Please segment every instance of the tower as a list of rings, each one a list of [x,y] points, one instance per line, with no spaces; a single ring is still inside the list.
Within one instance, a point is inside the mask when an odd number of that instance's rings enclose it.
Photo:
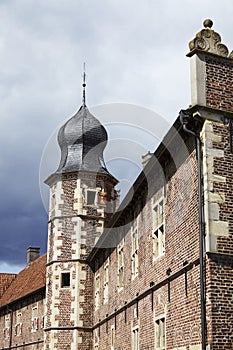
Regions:
[[[107,170],[103,157],[103,152],[107,142],[107,133],[104,127],[89,111],[86,105],[85,92],[85,74],[84,72],[83,93],[83,102],[78,112],[61,127],[58,134],[58,142],[61,149],[61,158],[58,170],[45,181],[50,187],[50,205],[48,229],[48,255],[47,259],[46,306],[45,350],[58,349],[64,350],[85,349],[91,348],[92,336],[93,298],[93,289],[92,272],[86,260],[97,239],[101,234],[106,223],[115,210],[116,194],[114,187],[118,182]]]

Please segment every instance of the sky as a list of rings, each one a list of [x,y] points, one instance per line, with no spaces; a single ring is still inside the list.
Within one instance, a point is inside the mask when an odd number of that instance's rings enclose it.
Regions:
[[[117,0],[0,0],[0,142],[0,233],[1,237],[0,254],[0,272],[17,272],[26,265],[26,249],[30,246],[40,246],[42,255],[46,250],[48,219],[46,205],[48,190],[43,182],[47,176],[57,168],[60,155],[56,143],[56,134],[60,126],[78,110],[82,101],[82,85],[83,62],[86,62],[87,85],[87,104],[91,111],[106,126],[110,140],[105,155],[108,168],[120,180],[123,195],[141,169],[139,156],[134,157],[136,150],[140,156],[148,150],[154,151],[163,134],[178,116],[179,110],[189,107],[190,100],[189,59],[185,56],[189,52],[188,44],[203,27],[203,20],[210,17],[214,23],[213,29],[220,33],[223,43],[228,46],[230,52],[233,48],[232,25],[233,5],[231,0],[215,1],[195,0],[152,0]]]

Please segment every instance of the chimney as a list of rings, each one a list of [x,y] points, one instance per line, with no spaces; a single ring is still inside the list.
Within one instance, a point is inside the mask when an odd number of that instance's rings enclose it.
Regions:
[[[27,249],[27,266],[31,265],[32,262],[36,260],[36,259],[40,257],[40,247],[30,247],[28,248]]]
[[[149,150],[145,155],[142,156],[142,167],[144,168],[150,159],[153,154],[153,152],[152,154]]]

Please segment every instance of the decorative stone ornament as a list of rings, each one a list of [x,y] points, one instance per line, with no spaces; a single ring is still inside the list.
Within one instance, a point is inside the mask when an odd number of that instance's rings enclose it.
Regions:
[[[201,31],[196,34],[196,36],[189,44],[190,51],[192,51],[196,49],[219,55],[219,56],[226,57],[228,56],[228,49],[225,45],[221,43],[221,36],[216,32],[212,29],[213,24],[212,20],[208,19],[206,19],[203,23],[205,29],[202,29]],[[229,57],[229,58],[233,58],[233,53],[231,53]]]

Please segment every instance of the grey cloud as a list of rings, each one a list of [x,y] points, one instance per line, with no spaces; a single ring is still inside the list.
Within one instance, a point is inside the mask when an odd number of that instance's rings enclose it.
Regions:
[[[0,149],[0,185],[1,189],[0,206],[1,244],[0,261],[19,263],[25,261],[25,248],[31,244],[41,245],[45,251],[47,230],[46,226],[47,218],[40,198],[39,179],[40,158],[48,138],[59,125],[74,114],[81,102],[81,78],[83,61],[87,62],[87,101],[89,106],[115,102],[128,103],[144,106],[155,110],[171,123],[176,117],[179,109],[187,107],[190,103],[189,90],[189,60],[184,56],[188,51],[188,43],[201,28],[204,17],[212,17],[215,29],[222,35],[222,40],[232,51],[232,0],[226,0],[222,12],[222,3],[198,0],[194,2],[190,0],[156,1],[146,0],[142,2],[105,0],[96,1],[68,0],[1,0],[0,5]],[[134,177],[139,169],[133,169],[127,173],[122,165],[115,160],[119,171],[116,175],[122,178]]]

